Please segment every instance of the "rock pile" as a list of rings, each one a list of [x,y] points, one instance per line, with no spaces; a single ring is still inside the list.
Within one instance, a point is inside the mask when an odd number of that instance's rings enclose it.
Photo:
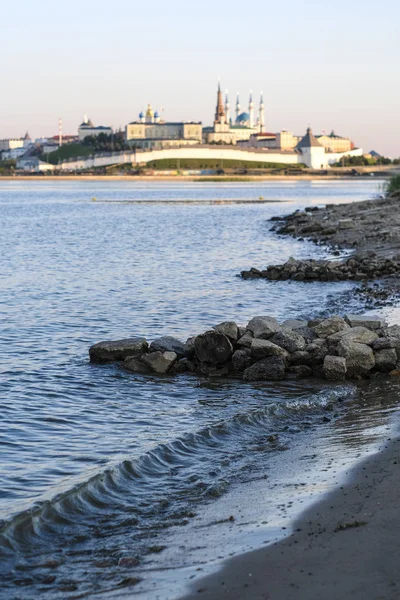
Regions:
[[[360,379],[384,373],[400,376],[400,325],[388,327],[380,318],[349,315],[309,321],[288,320],[280,324],[275,318],[268,316],[256,316],[243,328],[232,322],[224,322],[197,336],[189,338],[185,343],[172,337],[162,337],[149,344],[143,337],[132,338],[116,341],[106,341],[95,344],[89,349],[90,361],[97,363],[122,362],[122,367],[131,372],[148,374],[152,373],[165,374],[190,373],[209,376],[239,376],[246,381],[279,380],[288,377],[323,377],[329,380]]]
[[[243,279],[263,278],[273,280],[316,281],[337,281],[352,280],[359,281],[400,275],[400,254],[390,258],[379,256],[374,252],[370,251],[360,254],[356,254],[345,260],[339,261],[309,259],[305,260],[297,260],[291,257],[286,263],[279,265],[269,265],[263,271],[253,267],[249,270],[240,272]]]

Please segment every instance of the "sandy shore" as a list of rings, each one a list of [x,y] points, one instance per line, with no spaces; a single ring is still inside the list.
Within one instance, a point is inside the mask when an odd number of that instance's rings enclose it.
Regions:
[[[304,514],[294,525],[294,533],[281,542],[261,550],[238,556],[226,563],[225,567],[217,574],[196,582],[190,595],[185,596],[185,600],[200,598],[207,600],[231,599],[236,600],[310,600],[394,600],[400,598],[400,573],[398,567],[400,512],[398,503],[400,472],[400,439],[388,443],[383,451],[362,464],[353,472],[349,483],[331,494],[326,499]]]

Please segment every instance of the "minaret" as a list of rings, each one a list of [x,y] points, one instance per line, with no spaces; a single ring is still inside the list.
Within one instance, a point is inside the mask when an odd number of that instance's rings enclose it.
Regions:
[[[217,123],[221,123],[221,124],[225,123],[225,114],[222,95],[220,84],[220,82],[218,82],[217,103],[215,117],[215,122]]]
[[[237,120],[240,114],[241,107],[240,106],[239,92],[237,93],[236,106],[236,110],[235,108],[236,116],[236,120]]]
[[[265,112],[263,96],[263,92],[261,92],[260,100],[259,113],[259,117],[260,133],[263,133],[265,130]]]
[[[252,91],[250,91],[249,104],[249,127],[252,128],[254,127],[254,104],[253,100]]]
[[[229,125],[230,121],[230,107],[228,95],[228,90],[226,90],[225,95],[225,109],[226,121]]]

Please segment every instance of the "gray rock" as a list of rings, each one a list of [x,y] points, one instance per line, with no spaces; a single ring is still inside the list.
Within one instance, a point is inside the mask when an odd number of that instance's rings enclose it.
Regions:
[[[374,351],[378,351],[378,350],[395,348],[398,344],[399,340],[394,339],[396,338],[386,337],[376,339],[372,344],[372,347]]]
[[[141,359],[149,368],[153,372],[160,374],[164,374],[168,372],[171,367],[178,358],[176,353],[172,352],[165,352],[158,351],[148,354],[142,356]]]
[[[92,345],[89,349],[89,354],[91,362],[101,363],[105,363],[124,360],[128,357],[132,357],[139,356],[148,351],[148,344],[145,338],[137,337],[136,337],[113,341],[103,341]]]
[[[272,356],[261,360],[249,367],[244,371],[243,378],[246,381],[280,380],[284,378],[285,374],[285,361],[282,357]]]
[[[252,319],[247,326],[247,330],[251,331],[255,338],[267,339],[271,337],[273,334],[279,330],[279,325],[276,319],[271,317],[265,316],[259,316]]]
[[[297,331],[288,329],[284,329],[272,335],[271,341],[275,344],[283,348],[291,353],[298,351],[304,350],[306,346],[306,343],[304,339]]]
[[[304,350],[305,351],[297,351],[290,355],[290,364],[293,366],[309,365],[311,361],[311,357],[310,353]]]
[[[195,346],[194,341],[195,343],[196,336],[192,336],[187,339],[184,345],[184,352],[185,356],[189,358],[193,358],[195,355]]]
[[[245,347],[250,348],[254,338],[253,333],[250,331],[246,331],[246,333],[242,336],[241,336],[237,342],[237,345]]]
[[[231,321],[227,321],[213,327],[214,330],[218,332],[223,333],[231,342],[235,343],[238,339],[238,327],[236,323]]]
[[[393,349],[383,349],[379,350],[374,353],[375,357],[375,361],[377,369],[384,372],[389,372],[396,368],[397,360],[397,355],[396,350],[392,348]]]
[[[374,330],[379,329],[385,326],[385,322],[378,317],[358,315],[346,314],[345,318],[348,324],[352,327],[360,326],[369,329]]]
[[[242,372],[251,365],[253,361],[250,349],[246,348],[243,348],[235,351],[232,357],[232,365],[235,372]]]
[[[344,380],[346,376],[347,371],[346,360],[344,357],[327,355],[324,359],[323,368],[324,377],[328,380]]]
[[[398,325],[391,325],[393,326],[385,327],[384,329],[384,333],[385,337],[388,337],[396,339],[396,338],[400,339],[400,326]]]
[[[306,343],[310,343],[314,341],[315,339],[319,339],[315,331],[311,327],[307,326],[296,329],[297,334],[298,333],[305,339]]]
[[[372,349],[367,345],[354,342],[348,342],[345,340],[341,340],[338,345],[338,355],[346,359],[346,364],[349,376],[352,377],[357,377],[366,373],[372,369],[375,365],[375,358]]]
[[[374,332],[367,328],[362,326],[359,326],[343,330],[331,335],[327,337],[328,343],[337,343],[344,338],[347,341],[355,342],[370,345],[376,340],[378,339],[378,335]]]
[[[213,330],[211,330],[196,337],[194,342],[196,358],[202,363],[207,363],[213,365],[223,364],[231,358],[233,351],[232,345],[229,339],[223,334]]]
[[[333,316],[333,317],[326,319],[319,324],[314,327],[316,334],[321,338],[326,338],[331,335],[349,327],[348,323],[340,316]]]
[[[294,319],[286,319],[281,325],[282,328],[293,329],[298,330],[296,329],[307,327],[308,324],[307,321],[300,320]]]
[[[284,348],[275,344],[270,341],[262,339],[256,338],[252,340],[251,348],[251,352],[254,358],[258,359],[269,356],[280,356],[284,358],[287,358],[289,354]]]
[[[129,357],[124,360],[124,361],[122,366],[126,369],[132,372],[141,374],[145,374],[150,372],[150,368],[139,359],[141,358]]]
[[[244,326],[238,326],[238,339],[245,335],[246,333],[246,327]]]
[[[352,229],[356,226],[355,225],[353,219],[342,219],[338,221],[338,224],[339,230]]]
[[[174,337],[169,336],[165,336],[155,340],[151,343],[149,348],[150,352],[154,352],[158,351],[163,352],[175,352],[178,357],[185,357],[185,344],[178,339]]]
[[[309,366],[305,365],[295,365],[297,366],[292,366],[288,368],[288,373],[295,376],[295,377],[300,378],[310,377],[314,374],[312,370]]]

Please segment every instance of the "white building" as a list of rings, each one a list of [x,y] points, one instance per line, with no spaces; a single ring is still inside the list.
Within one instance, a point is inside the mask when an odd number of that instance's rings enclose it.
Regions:
[[[0,140],[0,151],[5,151],[20,148],[25,148],[25,149],[29,148],[32,144],[31,139],[27,131],[24,137],[18,138],[14,138],[4,139]]]
[[[83,141],[86,137],[93,136],[97,136],[101,134],[112,135],[113,133],[113,128],[106,126],[94,126],[91,120],[85,114],[83,122],[80,125],[78,129],[78,134],[79,140]]]

